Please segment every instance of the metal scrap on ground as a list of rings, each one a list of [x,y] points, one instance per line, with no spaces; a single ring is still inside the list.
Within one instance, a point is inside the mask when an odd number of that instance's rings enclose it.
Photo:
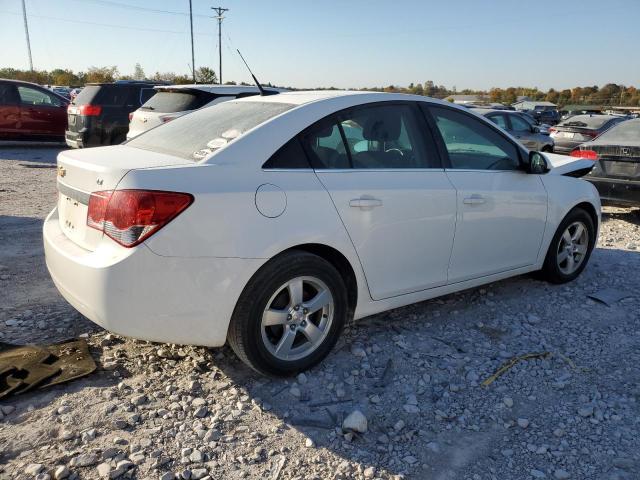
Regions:
[[[622,291],[619,289],[611,288],[607,288],[597,292],[587,295],[587,297],[604,304],[610,306],[615,303],[623,299],[632,296],[629,292]]]
[[[506,362],[492,375],[483,381],[482,385],[486,387],[492,383],[498,378],[505,373],[520,361],[535,358],[544,358],[548,357],[552,353],[548,352],[531,353],[518,356],[512,358]]]
[[[88,345],[84,339],[78,339],[50,345],[40,346],[31,345],[19,346],[0,342],[0,399],[15,394],[26,392],[35,388],[42,388],[63,383],[90,374],[96,369],[96,365],[89,352]]]

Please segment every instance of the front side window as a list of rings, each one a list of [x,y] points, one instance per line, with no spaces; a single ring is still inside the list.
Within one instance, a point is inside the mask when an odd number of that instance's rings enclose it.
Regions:
[[[531,125],[523,119],[516,115],[511,115],[510,118],[511,122],[512,130],[516,132],[531,132]]]
[[[25,86],[18,86],[18,93],[22,104],[40,106],[60,106],[62,104],[58,98],[43,91]]]
[[[447,151],[451,168],[456,169],[495,170],[515,170],[519,168],[519,154],[516,146],[488,125],[470,115],[447,108],[439,107],[431,107],[430,111],[434,119]]]

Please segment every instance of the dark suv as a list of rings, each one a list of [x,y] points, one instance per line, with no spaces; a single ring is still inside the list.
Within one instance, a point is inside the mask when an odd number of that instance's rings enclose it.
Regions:
[[[124,142],[128,130],[129,114],[137,109],[156,93],[153,87],[162,83],[154,82],[130,81],[119,81],[112,83],[88,84],[70,104],[67,111],[68,117],[68,128],[65,134],[66,143],[71,147],[76,148],[118,144]]]

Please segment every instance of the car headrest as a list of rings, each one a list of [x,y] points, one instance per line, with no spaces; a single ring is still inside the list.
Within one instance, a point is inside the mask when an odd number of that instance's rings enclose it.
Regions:
[[[380,142],[396,140],[399,138],[401,130],[401,116],[398,114],[386,114],[383,118],[379,117],[370,117],[365,120],[362,134],[364,139],[372,141],[382,141]]]
[[[333,132],[334,126],[335,125],[331,124],[326,127],[320,130],[315,135],[319,138],[326,138],[331,136]]]

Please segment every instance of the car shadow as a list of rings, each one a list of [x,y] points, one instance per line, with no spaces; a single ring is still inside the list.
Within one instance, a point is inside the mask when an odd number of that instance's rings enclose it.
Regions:
[[[597,247],[583,275],[568,285],[551,285],[525,275],[433,299],[364,318],[348,326],[332,352],[322,363],[297,378],[268,378],[255,373],[237,359],[229,347],[197,350],[211,353],[213,370],[219,370],[225,382],[248,395],[251,402],[260,408],[260,415],[275,420],[265,425],[276,426],[274,431],[260,431],[260,425],[255,425],[255,431],[277,438],[296,431],[313,440],[319,452],[325,450],[342,459],[352,470],[343,477],[359,476],[354,471],[374,466],[377,477],[399,474],[412,478],[462,478],[465,469],[488,458],[501,458],[496,446],[506,435],[516,443],[520,441],[513,429],[478,428],[463,414],[471,395],[456,399],[457,407],[452,406],[450,400],[459,391],[471,391],[485,406],[500,403],[504,392],[499,387],[486,389],[465,377],[468,358],[476,359],[492,371],[504,361],[499,348],[502,342],[517,352],[518,333],[508,327],[494,328],[489,325],[503,311],[515,311],[514,317],[524,317],[534,301],[565,294],[569,288],[584,304],[597,283],[614,274],[624,278],[640,268],[640,252]],[[3,320],[28,308],[35,314],[60,312],[45,318],[55,321],[75,314],[55,290],[44,266],[40,234],[41,219],[0,216],[0,266],[12,261],[8,280],[2,280],[8,268],[0,269],[0,306],[12,308],[0,311],[0,329],[4,334],[3,341],[19,343],[50,343],[83,333],[101,331],[79,314],[61,329],[38,329],[28,322],[23,329],[8,330]],[[2,404],[18,407],[17,412],[5,418],[6,425],[17,427],[21,423],[42,419],[42,424],[30,439],[36,446],[59,433],[38,438],[50,429],[47,406],[84,390],[99,387],[113,387],[122,380],[141,373],[118,366],[118,373],[101,368],[104,350],[96,341],[92,343],[92,352],[100,366],[96,373],[70,383],[13,397]],[[344,418],[359,409],[368,419],[367,432],[354,434],[341,429]],[[540,314],[540,336],[553,343],[553,328],[557,313]],[[82,415],[84,409],[103,408],[105,402],[117,402],[118,398],[96,398],[94,403],[75,408],[74,415]],[[0,456],[4,462],[20,453],[24,444],[15,444]],[[541,396],[551,395],[546,386],[538,377],[532,379]],[[563,363],[559,361],[548,368],[557,374]],[[290,462],[283,467],[290,475],[297,466]],[[21,292],[28,292],[34,299],[32,305]],[[417,406],[407,402],[412,395],[417,399]],[[594,302],[589,308],[609,308]],[[187,365],[190,359],[176,360]],[[211,378],[208,371],[201,376]]]
[[[0,144],[0,162],[6,160],[21,161],[34,163],[49,164],[43,167],[47,169],[49,165],[55,167],[57,154],[69,148],[62,143],[18,142],[8,142],[2,141]],[[24,165],[33,168],[44,168],[26,164]]]
[[[624,221],[637,226],[640,226],[640,208],[627,208],[605,207],[602,213],[602,221],[615,220],[619,220]]]

